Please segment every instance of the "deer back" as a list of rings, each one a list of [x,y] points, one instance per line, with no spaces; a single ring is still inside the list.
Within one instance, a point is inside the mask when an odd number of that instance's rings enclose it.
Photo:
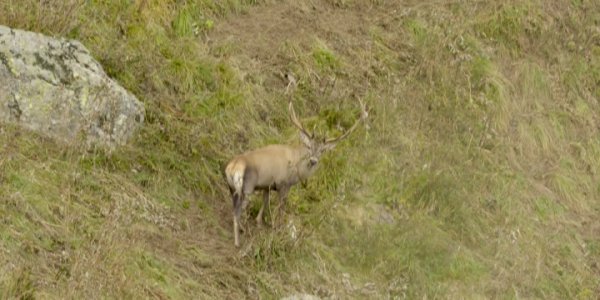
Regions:
[[[244,173],[252,176],[256,188],[271,188],[278,185],[294,185],[301,179],[308,177],[315,170],[308,170],[306,162],[307,150],[301,146],[275,145],[268,146],[247,152],[235,158],[230,164],[231,166],[235,161],[244,160]]]

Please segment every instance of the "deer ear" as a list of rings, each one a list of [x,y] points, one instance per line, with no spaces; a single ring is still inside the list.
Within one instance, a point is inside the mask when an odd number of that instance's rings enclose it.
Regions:
[[[300,139],[305,146],[309,148],[312,146],[312,142],[311,138],[304,133],[305,132],[300,131]]]
[[[324,147],[324,150],[330,150],[334,149],[337,144],[338,143],[333,143],[329,142],[331,143],[325,143],[323,147]]]

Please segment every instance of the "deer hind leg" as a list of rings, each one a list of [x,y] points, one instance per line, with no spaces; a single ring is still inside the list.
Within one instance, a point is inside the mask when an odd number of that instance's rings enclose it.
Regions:
[[[256,184],[257,176],[256,172],[251,169],[246,169],[244,174],[243,187],[242,185],[243,200],[241,203],[240,215],[244,211],[249,203],[250,197],[250,195],[254,192]],[[241,231],[244,231],[243,227]],[[240,228],[241,226],[241,222],[240,224]]]
[[[240,207],[238,210],[238,222],[239,228],[242,233],[246,232],[246,230],[244,226],[240,216],[244,213],[249,202],[250,197],[250,193],[245,193],[243,194],[242,195],[242,201],[240,201]]]
[[[263,192],[263,203],[260,209],[256,218],[256,221],[258,226],[262,226],[263,224],[263,215],[265,208],[269,206],[269,190],[267,190]]]
[[[240,243],[239,242],[240,218],[241,212],[242,210],[243,194],[236,192],[232,194],[233,200],[233,219],[234,235],[235,247],[239,247]]]

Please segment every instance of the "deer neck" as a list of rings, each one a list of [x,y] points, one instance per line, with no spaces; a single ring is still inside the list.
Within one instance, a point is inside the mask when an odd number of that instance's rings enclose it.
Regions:
[[[294,170],[295,174],[299,180],[305,180],[312,175],[317,168],[317,165],[311,167],[308,162],[310,157],[310,153],[309,149],[302,145],[294,148],[295,163]]]

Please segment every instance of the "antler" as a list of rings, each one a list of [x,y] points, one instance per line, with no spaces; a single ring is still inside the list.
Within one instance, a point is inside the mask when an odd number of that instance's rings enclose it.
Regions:
[[[293,124],[304,134],[308,137],[312,137],[312,135],[308,133],[308,132],[301,124],[297,118],[293,106],[292,99],[292,95],[290,92],[290,88],[291,88],[295,87],[297,83],[295,79],[292,74],[288,73],[287,72],[284,76],[288,81],[288,85],[287,85],[285,93],[289,95],[289,106],[290,118]]]
[[[292,102],[290,100],[289,104],[290,118],[293,124],[304,134],[308,137],[312,137],[312,135],[308,133],[308,132],[301,124],[298,120],[295,113]]]
[[[336,138],[327,139],[326,138],[325,143],[336,143],[345,138],[357,128],[359,123],[362,121],[366,120],[368,116],[368,113],[366,105],[359,99],[358,99],[361,109],[361,114],[358,120],[344,133],[338,137]]]

